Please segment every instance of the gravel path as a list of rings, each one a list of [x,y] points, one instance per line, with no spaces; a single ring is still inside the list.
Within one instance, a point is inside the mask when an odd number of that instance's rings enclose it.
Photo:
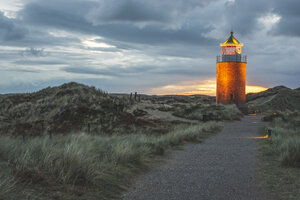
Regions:
[[[186,146],[184,151],[173,152],[170,156],[171,158],[164,164],[137,178],[131,189],[123,195],[123,200],[259,200],[266,199],[258,186],[257,175],[256,155],[257,139],[250,138],[257,135],[258,129],[263,125],[259,116],[246,116],[240,121],[225,123],[224,128],[218,135],[210,138],[200,144],[190,144]]]

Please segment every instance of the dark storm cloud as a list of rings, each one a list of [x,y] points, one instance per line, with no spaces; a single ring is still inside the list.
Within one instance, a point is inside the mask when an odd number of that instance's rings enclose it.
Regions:
[[[98,2],[98,6],[92,9],[90,13],[87,15],[87,19],[89,19],[95,25],[111,23],[127,22],[132,23],[172,23],[176,20],[179,20],[188,11],[194,9],[198,7],[202,7],[208,3],[213,1],[205,0],[200,1],[194,0],[163,0],[165,1],[157,0],[148,1],[132,0],[113,0],[107,1],[103,0]]]
[[[278,24],[273,31],[275,34],[291,36],[295,36],[300,37],[300,25],[299,27],[300,21],[300,10],[299,12],[300,5],[300,1],[294,0],[288,0],[282,1],[276,0],[276,7],[274,8],[274,12],[281,16],[281,19]]]
[[[10,41],[19,40],[25,37],[27,33],[27,30],[19,25],[17,23],[14,19],[6,18],[8,17],[4,16],[3,12],[0,11],[0,39],[4,41]]]
[[[91,11],[88,15],[88,19],[96,25],[109,23],[130,22],[158,22],[158,23],[170,21],[170,15],[166,12],[161,12],[161,8],[155,4],[148,1],[145,2],[141,1],[132,0],[120,1],[113,0],[109,1],[102,1],[99,6]]]
[[[227,30],[231,29],[236,32],[237,32],[242,35],[245,35],[252,34],[260,28],[258,21],[258,18],[262,17],[262,16],[267,14],[271,9],[270,5],[272,0],[271,1],[251,0],[237,0],[231,3],[227,3],[225,10],[226,10],[226,14],[225,15]]]
[[[253,34],[254,32],[259,30],[262,28],[258,21],[259,18],[266,16],[269,14],[275,14],[280,16],[280,20],[278,24],[270,31],[271,34],[293,36],[300,36],[300,14],[299,10],[300,6],[300,1],[294,0],[270,0],[266,1],[254,0],[237,0],[233,3],[228,3],[226,7],[226,11],[229,12],[225,15],[227,22],[227,26],[237,32],[243,35]]]
[[[137,43],[152,44],[161,45],[159,44],[182,43],[205,45],[211,44],[216,41],[213,39],[204,37],[203,34],[211,31],[212,27],[201,25],[192,27],[185,25],[177,29],[175,28],[167,28],[170,24],[150,24],[142,28],[133,24],[137,21],[142,22],[146,22],[155,16],[151,17],[150,14],[145,13],[145,17],[139,16],[143,13],[131,13],[127,11],[131,17],[127,16],[124,20],[132,23],[126,24],[113,22],[121,22],[123,6],[133,6],[133,10],[140,9],[135,6],[142,6],[142,4],[133,4],[132,1],[111,1],[117,4],[110,9],[116,9],[116,11],[110,10],[110,13],[116,13],[111,17],[104,15],[97,18],[92,17],[93,20],[101,19],[107,23],[99,24],[90,20],[91,16],[96,11],[93,11],[94,7],[97,7],[99,3],[91,1],[90,2],[82,1],[72,1],[68,0],[64,1],[55,1],[38,1],[27,4],[23,10],[18,14],[23,20],[29,24],[33,24],[67,30],[75,31],[87,34],[95,34],[104,37],[116,40]],[[165,7],[157,7],[161,13],[170,13],[165,5]],[[166,18],[172,18],[168,17],[157,16],[157,21],[164,23]],[[155,5],[150,3],[145,3],[145,7],[142,9],[147,9],[151,10],[151,7],[147,7],[147,5]],[[194,5],[196,1],[188,1],[186,5]],[[174,18],[175,21],[179,21],[179,18]],[[100,1],[100,5],[105,2],[104,1]],[[175,10],[173,11],[180,12],[180,10]],[[184,1],[176,1],[180,3]],[[197,4],[201,5],[204,3],[199,3]],[[156,15],[154,10],[153,15]],[[128,5],[127,3],[132,3]]]

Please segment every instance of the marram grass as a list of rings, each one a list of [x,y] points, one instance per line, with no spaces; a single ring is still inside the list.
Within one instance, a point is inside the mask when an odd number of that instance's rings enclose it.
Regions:
[[[19,182],[34,185],[48,185],[45,189],[47,194],[47,188],[59,185],[64,191],[64,187],[76,189],[78,187],[84,190],[90,190],[89,195],[83,194],[72,198],[81,199],[108,199],[117,197],[123,190],[127,188],[130,179],[138,172],[144,170],[156,154],[161,155],[166,150],[171,149],[188,141],[199,141],[209,134],[209,132],[216,132],[220,127],[215,121],[192,126],[190,125],[177,125],[170,133],[160,136],[138,135],[137,134],[105,136],[93,136],[85,134],[62,136],[46,137],[39,137],[28,139],[24,142],[21,138],[3,137],[0,138],[0,157],[2,162],[8,163],[11,169],[11,173]],[[4,195],[8,197],[14,189],[15,184],[5,184],[6,180],[4,176],[0,183],[0,197]],[[66,196],[62,197],[58,197],[68,199]],[[42,196],[40,199],[46,198]]]
[[[267,128],[272,129],[272,134],[270,138],[262,142],[261,151],[262,149],[261,160],[262,160],[261,164],[262,166],[260,172],[263,185],[267,187],[270,193],[280,199],[298,200],[300,195],[300,156],[300,113],[296,111],[292,112],[286,111],[271,117],[267,116],[270,122],[267,124]],[[261,130],[261,134],[265,134],[265,131]],[[273,115],[274,112],[270,113]]]

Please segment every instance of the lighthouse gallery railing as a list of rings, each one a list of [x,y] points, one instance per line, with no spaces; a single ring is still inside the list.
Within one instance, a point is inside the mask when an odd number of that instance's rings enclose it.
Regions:
[[[247,58],[246,54],[245,56],[240,55],[242,54],[238,54],[236,55],[217,55],[216,60],[216,62],[240,62],[247,63]]]

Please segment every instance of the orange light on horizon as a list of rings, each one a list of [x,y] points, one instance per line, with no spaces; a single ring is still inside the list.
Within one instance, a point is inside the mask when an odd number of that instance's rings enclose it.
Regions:
[[[204,95],[215,96],[216,94],[216,81],[214,80],[206,80],[204,81],[186,81],[177,83],[154,88],[152,88],[147,92],[148,94],[159,95],[187,95],[200,94]],[[246,85],[246,93],[255,93],[267,90],[269,88],[267,88],[260,86]]]
[[[261,87],[263,86],[258,86],[246,85],[246,94],[251,93],[256,93],[264,91],[268,89],[269,88]]]

